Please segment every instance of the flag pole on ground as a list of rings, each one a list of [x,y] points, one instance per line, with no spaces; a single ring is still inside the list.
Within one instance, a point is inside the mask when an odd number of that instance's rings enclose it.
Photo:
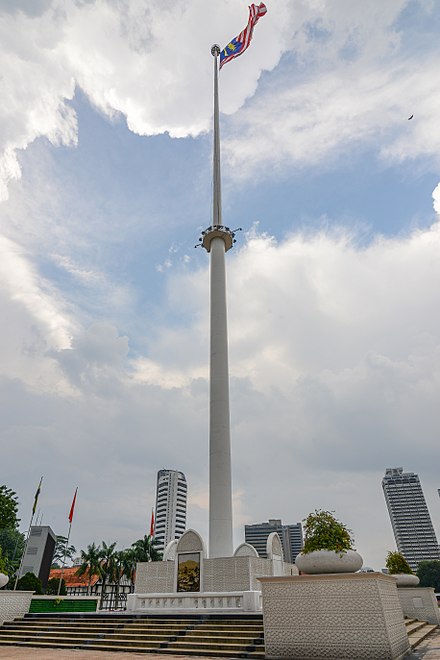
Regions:
[[[23,566],[25,555],[26,555],[29,541],[31,530],[32,525],[36,510],[39,496],[43,479],[43,477],[41,477],[37,490],[35,494],[31,517],[28,529],[27,534],[25,545],[18,569],[14,586],[14,590],[16,590],[21,571]]]
[[[75,491],[68,518],[69,520],[69,528],[65,546],[63,560],[62,564],[61,575],[59,581],[57,593],[58,597],[60,594],[61,588],[64,572],[66,556],[69,542],[72,524],[73,517],[77,494],[78,486]]]

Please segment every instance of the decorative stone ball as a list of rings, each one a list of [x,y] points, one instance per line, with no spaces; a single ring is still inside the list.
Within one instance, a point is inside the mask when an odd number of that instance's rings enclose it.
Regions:
[[[419,585],[420,580],[418,576],[413,574],[405,574],[391,574],[396,579],[397,587],[415,587]]]
[[[358,571],[362,566],[363,560],[360,554],[353,550],[349,550],[342,553],[328,550],[317,550],[306,554],[300,553],[296,558],[295,563],[299,571],[306,574],[347,573],[352,573]]]
[[[0,588],[4,587],[8,582],[9,581],[9,577],[6,575],[2,573],[0,573]]]

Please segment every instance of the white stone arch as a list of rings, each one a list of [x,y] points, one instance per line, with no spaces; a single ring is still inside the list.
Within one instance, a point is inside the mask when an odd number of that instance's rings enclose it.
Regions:
[[[234,553],[234,557],[257,557],[259,556],[257,551],[255,547],[248,543],[244,542],[237,547]]]
[[[176,559],[178,540],[176,539],[169,542],[164,550],[163,555],[163,561],[173,561]]]
[[[176,548],[175,571],[175,578],[174,583],[176,592],[180,592],[179,585],[179,566],[187,561],[196,561],[199,566],[199,589],[194,591],[203,592],[203,562],[206,555],[206,550],[204,541],[200,534],[193,529],[189,529],[179,538]]]
[[[274,576],[278,576],[283,575],[283,566],[284,556],[280,537],[277,532],[272,532],[268,537],[266,547],[267,556],[272,562],[272,572]]]
[[[199,533],[192,529],[187,529],[184,533],[180,538],[177,543],[176,554],[184,552],[202,552],[202,557],[206,557],[206,548],[203,539]]]

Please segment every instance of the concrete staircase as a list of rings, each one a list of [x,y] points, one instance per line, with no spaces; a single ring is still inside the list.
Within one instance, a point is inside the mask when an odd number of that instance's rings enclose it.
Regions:
[[[408,636],[410,644],[413,649],[415,648],[438,628],[438,625],[430,624],[426,622],[415,619],[405,618],[405,623]]]
[[[0,646],[5,645],[28,647],[45,647],[153,653],[180,655],[193,655],[219,657],[264,659],[265,653],[262,615],[201,615],[159,616],[113,614],[63,614],[57,615],[29,614],[22,619],[0,626]],[[414,648],[439,627],[415,619],[404,619],[411,647]]]
[[[265,658],[264,647],[263,622],[261,615],[240,615],[236,616],[218,615],[145,616],[84,614],[61,614],[57,615],[27,614],[25,618],[0,626],[0,645],[9,645],[25,647],[47,647],[102,650],[103,651],[126,651],[152,653],[156,652],[174,654],[261,659]]]

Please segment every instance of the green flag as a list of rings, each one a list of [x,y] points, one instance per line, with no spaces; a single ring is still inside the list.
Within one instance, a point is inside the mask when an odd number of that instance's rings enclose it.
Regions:
[[[40,493],[43,477],[41,477],[35,496],[34,503],[32,511],[32,516],[34,516],[35,515],[38,499]]]

